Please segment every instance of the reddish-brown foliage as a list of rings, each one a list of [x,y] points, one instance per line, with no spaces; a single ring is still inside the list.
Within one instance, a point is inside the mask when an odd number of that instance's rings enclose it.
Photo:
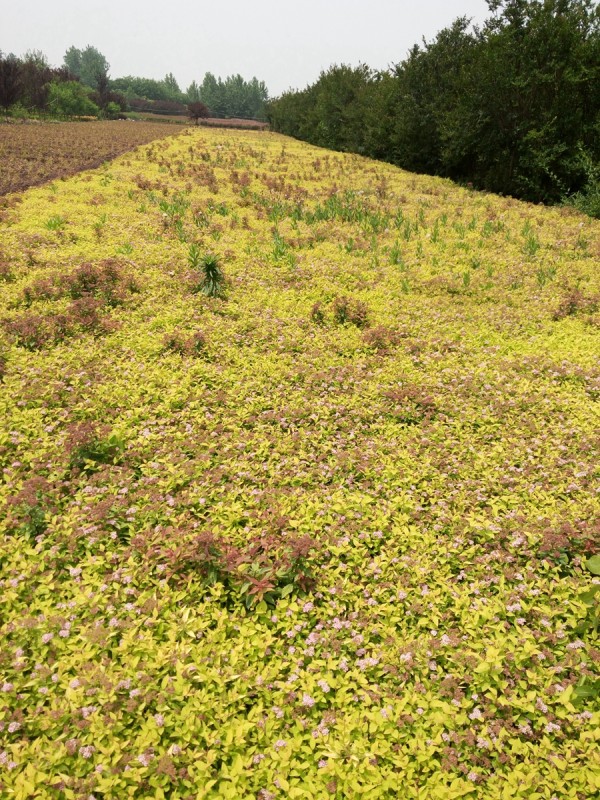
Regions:
[[[215,127],[249,128],[256,130],[266,130],[268,127],[268,123],[262,121],[237,118],[226,119],[218,118],[209,118],[201,121],[200,125],[207,125]]]
[[[137,146],[168,135],[170,131],[164,125],[129,121],[105,121],[101,122],[83,122],[0,125],[0,151],[2,155],[2,169],[0,173],[0,195],[21,191],[54,179],[67,177],[85,169],[94,168]]]

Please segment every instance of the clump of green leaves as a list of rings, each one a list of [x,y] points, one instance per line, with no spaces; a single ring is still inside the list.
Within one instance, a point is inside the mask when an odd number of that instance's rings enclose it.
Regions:
[[[363,337],[363,341],[368,348],[381,352],[386,352],[398,342],[399,336],[395,330],[379,325],[364,332]]]
[[[389,254],[389,258],[390,264],[395,265],[403,265],[403,260],[402,249],[397,239],[394,244],[391,248]]]
[[[283,537],[269,534],[250,536],[244,546],[239,547],[210,530],[205,530],[189,539],[179,534],[177,539],[155,541],[152,534],[138,537],[134,543],[134,548],[164,565],[166,575],[177,583],[188,581],[192,575],[202,579],[208,587],[219,583],[225,589],[227,601],[236,604],[240,601],[247,610],[255,609],[260,612],[276,605],[277,601],[293,593],[302,595],[315,586],[314,563],[315,540],[308,536],[295,536]]]
[[[199,248],[195,243],[189,246],[188,255],[188,263],[195,273],[194,278],[194,291],[205,295],[208,297],[223,297],[225,292],[225,276],[221,266],[219,255],[209,252],[202,255]]]
[[[312,306],[310,315],[313,322],[319,325],[323,325],[325,321],[325,312],[322,304],[319,300]]]
[[[587,609],[585,617],[581,620],[577,628],[577,632],[582,635],[591,631],[596,634],[600,628],[600,584],[597,583],[580,595],[580,600],[585,604]],[[584,564],[591,574],[596,576],[600,576],[600,555],[595,555],[586,560]],[[597,686],[600,688],[600,681]]]
[[[61,341],[71,334],[71,327],[66,315],[43,316],[45,315],[28,313],[3,322],[3,327],[15,344],[27,350],[34,351]]]
[[[203,333],[199,330],[195,331],[191,336],[187,336],[178,330],[176,330],[164,336],[163,343],[163,350],[176,353],[180,355],[200,355],[206,349],[206,339]]]
[[[596,296],[587,296],[579,287],[573,287],[562,297],[560,302],[553,315],[553,320],[558,321],[570,316],[576,316],[579,312],[589,313],[591,314],[597,310],[600,304],[600,299]]]
[[[333,316],[336,323],[341,325],[348,323],[353,324],[360,328],[367,327],[369,312],[367,305],[362,301],[348,296],[336,297],[333,303]]]
[[[579,153],[580,163],[586,178],[585,184],[582,189],[565,200],[565,203],[574,207],[581,212],[597,219],[600,219],[600,168],[594,158],[587,152],[581,148]]]
[[[76,300],[81,298],[93,296],[102,300],[105,305],[116,306],[124,303],[128,295],[140,291],[134,279],[124,271],[120,263],[114,259],[106,259],[97,264],[86,262],[82,264],[72,273],[62,280],[66,290],[72,299]]]
[[[0,282],[11,283],[15,281],[15,276],[12,264],[11,263],[0,260]]]
[[[44,508],[42,495],[39,491],[36,496],[35,501],[29,504],[24,504],[21,508],[21,516],[22,520],[21,524],[17,529],[17,533],[33,539],[46,531],[48,524],[46,513]]]
[[[546,267],[540,267],[536,272],[536,277],[538,285],[540,289],[544,287],[550,281],[554,280],[556,273],[556,267],[553,265]]]
[[[74,423],[70,428],[67,448],[69,455],[69,469],[87,473],[93,473],[103,465],[119,463],[125,446],[122,438],[115,434],[108,434],[105,427],[100,428],[91,422]]]
[[[66,223],[66,219],[59,215],[52,215],[45,223],[45,227],[49,230],[56,231],[60,231],[65,227]]]

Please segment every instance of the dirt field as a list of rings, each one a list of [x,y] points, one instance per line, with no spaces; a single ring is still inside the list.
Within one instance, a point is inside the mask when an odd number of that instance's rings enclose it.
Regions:
[[[204,125],[214,127],[223,127],[258,130],[266,130],[268,127],[268,123],[263,121],[238,118],[207,118],[199,121],[199,125]],[[143,119],[149,121],[155,121],[161,123],[168,123],[180,125],[193,125],[186,116],[176,115],[171,116],[154,114],[149,113],[143,115]]]
[[[268,123],[256,120],[252,120],[237,118],[230,118],[226,119],[216,118],[207,118],[209,119],[202,120],[200,124],[217,127],[249,128],[255,130],[266,130],[268,127]]]
[[[173,132],[170,127],[159,123],[124,121],[106,121],[102,122],[83,122],[0,125],[0,195],[21,191],[54,179],[67,177],[85,169],[93,168],[137,146],[169,135]]]

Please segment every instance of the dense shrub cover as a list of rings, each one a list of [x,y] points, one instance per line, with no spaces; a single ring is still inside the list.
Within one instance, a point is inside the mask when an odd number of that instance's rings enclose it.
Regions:
[[[0,793],[3,798],[495,798],[592,798],[600,792],[598,565],[600,223],[571,211],[544,208],[456,187],[447,180],[418,176],[353,155],[330,153],[274,134],[189,128],[180,135],[153,142],[97,170],[27,191],[2,212],[0,243],[0,468]],[[218,266],[221,293],[197,290],[209,264]],[[66,331],[27,341],[27,331]]]
[[[0,195],[21,191],[26,188],[59,178],[63,178],[85,169],[96,167],[136,146],[163,137],[168,133],[163,125],[154,123],[114,121],[89,122],[49,123],[14,125],[0,125],[0,147],[2,154],[2,169],[0,173]],[[12,201],[19,201],[16,194]],[[2,201],[0,201],[0,214],[2,210]]]
[[[288,91],[268,104],[267,115],[273,129],[320,146],[380,158],[412,171],[445,176],[481,188],[535,202],[555,203],[567,199],[585,213],[600,217],[600,5],[592,0],[487,0],[491,15],[481,28],[473,27],[467,17],[458,18],[431,41],[415,45],[404,60],[382,73],[363,66],[335,65],[322,72],[318,80],[301,91]]]

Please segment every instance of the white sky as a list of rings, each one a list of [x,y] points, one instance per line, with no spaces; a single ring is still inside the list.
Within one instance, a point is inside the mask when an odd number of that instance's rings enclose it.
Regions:
[[[429,40],[458,16],[468,16],[478,25],[491,15],[484,0],[281,0],[89,0],[0,0],[0,52],[22,55],[29,49],[42,50],[54,66],[60,65],[69,46],[82,48],[90,44],[100,50],[110,63],[110,76],[114,78],[130,74],[158,79],[172,71],[183,90],[195,79],[200,82],[207,70],[221,77],[239,72],[246,80],[254,76],[265,81],[272,97],[289,88],[302,88],[315,81],[321,71],[335,63],[356,65],[361,61],[378,70],[399,62],[423,36]]]

